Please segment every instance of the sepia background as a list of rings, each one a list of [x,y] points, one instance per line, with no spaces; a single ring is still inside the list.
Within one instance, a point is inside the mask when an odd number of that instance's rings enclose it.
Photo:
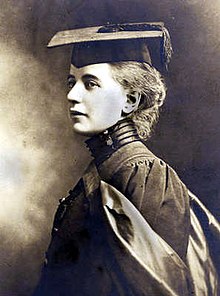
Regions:
[[[84,139],[73,134],[67,114],[66,93],[66,80],[69,68],[70,50],[68,46],[47,50],[46,45],[51,37],[59,30],[120,22],[164,21],[171,34],[174,51],[174,55],[167,80],[168,94],[166,103],[162,109],[160,121],[151,139],[148,144],[155,154],[167,161],[178,173],[187,186],[200,198],[216,217],[220,220],[220,188],[219,184],[220,168],[220,157],[219,153],[220,137],[219,115],[220,111],[220,0],[214,0],[93,0],[2,0],[0,11],[0,231],[0,296],[28,296],[37,282],[45,250],[49,242],[51,226],[59,198],[65,196],[81,175],[90,157],[83,145]]]

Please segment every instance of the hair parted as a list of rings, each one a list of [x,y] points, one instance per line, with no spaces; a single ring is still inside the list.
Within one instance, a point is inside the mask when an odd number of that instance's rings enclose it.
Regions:
[[[148,64],[144,63],[130,61],[126,62],[111,63],[113,78],[126,90],[131,93],[133,91],[137,91],[140,93],[141,97],[140,103],[138,109],[131,114],[131,117],[135,124],[139,135],[142,139],[146,140],[150,135],[154,126],[158,120],[159,116],[159,108],[163,103],[165,99],[166,93],[166,88],[165,84],[161,75],[155,68]]]

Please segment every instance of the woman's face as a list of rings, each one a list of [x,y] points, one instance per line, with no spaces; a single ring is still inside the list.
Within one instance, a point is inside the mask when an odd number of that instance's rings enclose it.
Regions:
[[[70,90],[67,96],[70,103],[70,117],[73,124],[73,128],[75,132],[86,136],[90,136],[104,131],[115,124],[121,119],[122,110],[127,100],[126,92],[125,91],[120,84],[113,79],[110,65],[106,63],[94,64],[79,68],[71,65],[70,74],[68,81],[70,88]]]

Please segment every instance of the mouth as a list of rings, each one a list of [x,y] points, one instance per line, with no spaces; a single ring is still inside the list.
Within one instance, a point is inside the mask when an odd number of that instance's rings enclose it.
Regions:
[[[71,117],[80,116],[85,116],[87,115],[79,111],[73,110],[70,109],[70,115]]]

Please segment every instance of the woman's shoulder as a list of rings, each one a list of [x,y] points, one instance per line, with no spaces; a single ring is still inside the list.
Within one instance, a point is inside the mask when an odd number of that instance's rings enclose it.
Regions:
[[[119,171],[126,171],[142,169],[143,168],[147,169],[151,169],[153,166],[159,170],[164,170],[167,165],[164,161],[151,152],[148,148],[144,143],[140,141],[136,141],[124,146],[119,149],[114,153],[98,167],[99,174],[105,179],[110,180],[113,176],[115,174]]]
[[[158,196],[162,196],[171,190],[173,195],[179,196],[185,200],[188,191],[186,186],[179,177],[175,170],[164,161],[155,155],[141,142],[134,142],[123,147],[117,151],[98,168],[99,174],[102,180],[114,186],[125,193],[129,190],[133,192],[143,190],[148,192],[148,196],[152,191],[152,197],[157,191]]]
[[[100,171],[101,170],[106,167],[110,168],[113,167],[117,168],[120,165],[122,165],[131,161],[132,160],[145,157],[155,157],[152,152],[150,152],[144,144],[140,141],[135,141],[123,146],[118,149],[107,159],[99,166]]]
[[[183,258],[185,257],[187,246],[190,221],[189,216],[189,198],[187,188],[173,169],[164,161],[153,154],[144,144],[138,142],[126,147],[123,147],[117,151],[119,155],[115,155],[107,160],[102,167],[101,178],[113,186],[128,198],[140,212],[153,229]]]

